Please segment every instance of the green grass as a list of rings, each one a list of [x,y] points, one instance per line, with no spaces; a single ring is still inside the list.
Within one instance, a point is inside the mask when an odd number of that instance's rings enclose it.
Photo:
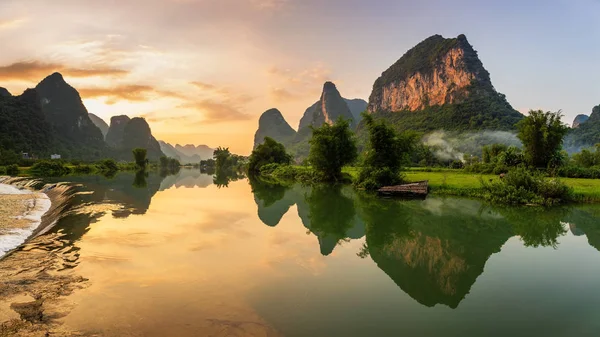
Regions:
[[[432,195],[449,195],[479,197],[483,193],[480,181],[480,177],[486,181],[499,179],[497,175],[487,175],[467,173],[462,170],[446,169],[433,169],[432,172],[425,172],[428,170],[421,168],[411,168],[404,172],[406,179],[412,182],[417,181],[428,180]],[[600,179],[561,178],[562,181],[574,190],[576,200],[580,202],[600,202]],[[348,173],[354,180],[358,175],[358,167],[347,167],[342,171]]]

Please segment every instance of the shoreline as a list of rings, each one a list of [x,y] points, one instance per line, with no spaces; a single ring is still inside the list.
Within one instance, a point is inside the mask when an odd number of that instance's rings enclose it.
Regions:
[[[45,184],[44,186],[40,180],[25,178],[20,178],[0,177],[0,195],[9,199],[15,196],[27,196],[31,195],[31,198],[21,197],[27,203],[29,200],[29,204],[25,212],[21,214],[11,214],[7,217],[17,222],[24,219],[30,223],[25,226],[6,226],[7,234],[0,236],[0,261],[4,259],[35,238],[50,231],[58,221],[62,217],[69,206],[74,193],[73,187],[65,184]]]

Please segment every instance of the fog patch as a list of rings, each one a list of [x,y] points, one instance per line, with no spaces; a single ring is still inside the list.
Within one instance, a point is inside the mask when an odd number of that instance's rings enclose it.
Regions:
[[[442,130],[438,130],[428,134],[423,137],[422,142],[426,145],[431,147],[434,154],[438,159],[446,161],[456,160],[463,161],[465,154],[481,156],[483,146],[494,144],[502,144],[510,146],[522,147],[522,143],[517,137],[515,133],[504,131],[496,131],[486,130],[478,132],[468,132],[464,133],[452,132]]]

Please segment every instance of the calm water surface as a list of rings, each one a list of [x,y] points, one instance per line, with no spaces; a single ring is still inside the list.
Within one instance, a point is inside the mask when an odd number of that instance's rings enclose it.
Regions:
[[[599,336],[600,328],[600,206],[588,206],[547,210],[528,208],[493,208],[474,200],[430,198],[424,201],[383,200],[353,192],[352,188],[250,185],[247,180],[213,182],[213,177],[186,170],[166,178],[153,175],[144,177],[122,174],[110,180],[100,177],[73,178],[95,193],[78,196],[87,207],[60,222],[58,230],[66,232],[80,253],[79,264],[71,271],[89,279],[89,287],[68,296],[74,307],[62,320],[65,325],[87,334],[114,336]]]

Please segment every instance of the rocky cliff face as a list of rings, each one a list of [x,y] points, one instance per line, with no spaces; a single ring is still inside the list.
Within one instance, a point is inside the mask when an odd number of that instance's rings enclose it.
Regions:
[[[566,137],[563,145],[564,149],[571,153],[579,152],[583,148],[587,148],[592,147],[599,143],[600,143],[600,105],[593,107],[592,112],[584,122],[582,122],[580,116],[586,116],[584,115],[578,115],[573,124],[573,127]]]
[[[97,116],[91,113],[87,114],[94,125],[99,128],[102,133],[103,137],[106,137],[107,131],[108,133],[109,126],[104,120]]]
[[[469,43],[463,34],[454,39],[445,39],[441,36],[435,35],[425,40],[409,51],[398,61],[382,74],[375,83],[369,101],[368,112],[387,111],[414,111],[421,110],[429,106],[460,103],[470,94],[472,84],[477,84],[481,87],[492,88],[489,74],[484,68],[475,51]]]
[[[254,138],[254,148],[263,143],[265,137],[269,137],[285,145],[289,143],[295,136],[296,132],[287,122],[279,110],[275,109],[271,109],[264,112],[259,119],[259,126]]]
[[[351,121],[351,127],[357,126],[353,115],[345,100],[332,82],[326,82],[324,85],[322,94],[320,100],[306,110],[301,120],[300,119],[299,130],[300,130],[309,126],[318,127],[322,126],[324,123],[333,124],[340,117]]]
[[[119,116],[113,116],[111,119],[109,128],[106,135],[106,143],[113,148],[117,148],[121,147],[126,125],[130,122],[130,118],[124,114]]]
[[[133,118],[126,124],[121,145],[121,149],[125,151],[129,155],[134,148],[145,148],[147,151],[147,157],[151,160],[157,160],[164,155],[161,150],[158,142],[152,134],[150,127],[146,120],[144,118],[136,117]]]
[[[99,128],[94,125],[91,120],[78,92],[64,80],[63,76],[58,73],[54,73],[43,80],[36,86],[36,90],[39,95],[42,108],[47,121],[51,124],[57,138],[63,149],[68,150],[73,157],[81,158],[100,157],[105,155],[106,147],[104,142],[104,138]]]
[[[6,89],[2,87],[0,87],[0,97],[8,97],[12,96],[10,92]]]

